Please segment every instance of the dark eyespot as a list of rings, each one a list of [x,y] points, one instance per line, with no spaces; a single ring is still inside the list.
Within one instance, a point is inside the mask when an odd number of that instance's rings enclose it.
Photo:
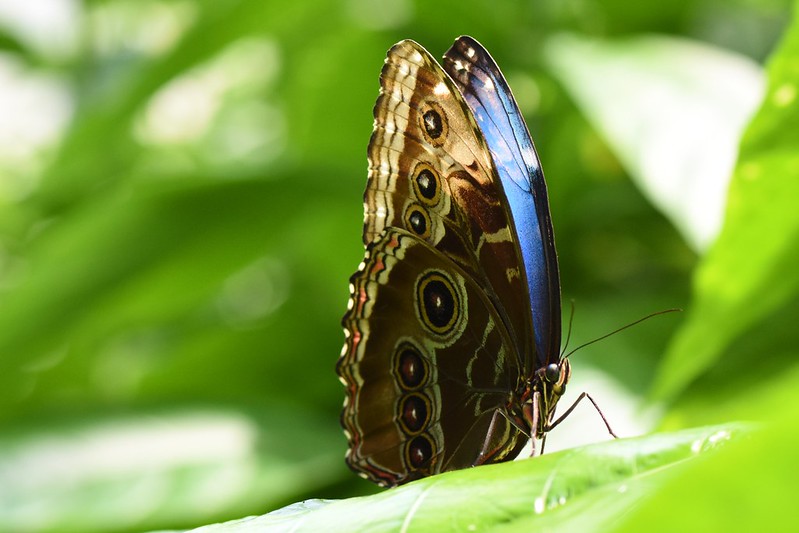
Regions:
[[[427,436],[420,434],[407,443],[406,454],[407,463],[414,469],[419,469],[425,466],[433,457],[433,444]]]
[[[428,403],[422,395],[417,393],[406,396],[401,402],[400,409],[400,420],[405,431],[412,434],[420,431],[427,425],[429,414]]]
[[[431,138],[435,140],[439,138],[443,132],[442,116],[436,111],[432,109],[423,114],[423,122],[425,130],[429,136]]]
[[[422,130],[424,139],[426,141],[434,146],[440,146],[446,141],[448,134],[448,127],[447,118],[440,104],[434,100],[428,100],[420,103],[421,112],[418,116],[419,126]]]
[[[552,363],[547,365],[544,372],[544,376],[547,382],[552,383],[557,383],[560,377],[560,368],[558,364]]]
[[[425,235],[428,229],[427,224],[427,220],[423,213],[417,209],[410,211],[408,218],[408,222],[411,228],[416,234],[421,235]]]
[[[417,287],[417,302],[424,325],[437,333],[442,334],[452,328],[458,318],[459,308],[459,302],[452,283],[443,274],[436,272],[425,274],[420,280]]]
[[[417,189],[420,197],[427,200],[431,201],[435,200],[438,190],[438,180],[434,173],[428,168],[424,168],[417,174],[416,179]]]
[[[433,325],[439,328],[444,327],[452,318],[455,312],[453,295],[445,283],[439,280],[433,280],[428,283],[423,292],[423,297],[425,309],[429,318]]]
[[[396,374],[402,387],[406,389],[413,389],[418,387],[426,381],[428,370],[424,360],[418,350],[415,347],[408,345],[401,347],[397,357],[396,366]]]

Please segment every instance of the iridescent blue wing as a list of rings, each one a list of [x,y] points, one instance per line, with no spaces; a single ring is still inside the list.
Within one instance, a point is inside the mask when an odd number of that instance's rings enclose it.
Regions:
[[[483,46],[469,36],[459,37],[444,56],[444,69],[452,77],[468,104],[484,136],[498,173],[509,205],[513,224],[518,237],[529,293],[536,349],[537,369],[559,360],[561,329],[561,309],[559,273],[546,185],[541,165],[528,130],[510,89],[497,65]]]

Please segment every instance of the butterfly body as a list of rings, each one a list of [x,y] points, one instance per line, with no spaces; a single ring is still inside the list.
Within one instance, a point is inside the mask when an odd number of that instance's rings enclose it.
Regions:
[[[382,485],[392,486],[440,472],[515,458],[530,437],[542,438],[551,424],[555,406],[570,375],[568,361],[560,359],[560,294],[559,277],[545,182],[529,133],[501,72],[481,44],[462,36],[444,56],[444,69],[414,41],[402,41],[389,50],[381,76],[381,90],[374,109],[375,125],[368,152],[369,174],[364,200],[364,229],[365,259],[351,279],[349,308],[342,321],[347,339],[336,369],[347,391],[341,422],[349,439],[348,464],[357,472]]]

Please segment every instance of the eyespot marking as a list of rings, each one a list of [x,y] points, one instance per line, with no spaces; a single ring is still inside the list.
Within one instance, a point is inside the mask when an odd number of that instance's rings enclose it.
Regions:
[[[433,332],[439,334],[447,334],[457,322],[460,315],[460,303],[458,295],[452,282],[441,272],[433,271],[421,276],[417,284],[417,307],[424,326]]]

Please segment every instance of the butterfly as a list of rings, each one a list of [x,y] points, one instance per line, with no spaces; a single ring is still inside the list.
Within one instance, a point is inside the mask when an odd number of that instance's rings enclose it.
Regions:
[[[351,278],[348,309],[342,320],[346,339],[336,370],[347,391],[341,421],[349,443],[346,461],[355,472],[383,486],[393,486],[445,471],[514,459],[531,437],[540,440],[553,425],[555,408],[571,375],[569,360],[561,357],[561,302],[559,273],[547,192],[541,165],[524,120],[506,81],[493,59],[475,39],[462,35],[444,55],[442,66],[415,41],[405,40],[389,49],[380,78],[380,92],[374,108],[374,128],[368,148],[368,178],[364,199],[364,260]]]

